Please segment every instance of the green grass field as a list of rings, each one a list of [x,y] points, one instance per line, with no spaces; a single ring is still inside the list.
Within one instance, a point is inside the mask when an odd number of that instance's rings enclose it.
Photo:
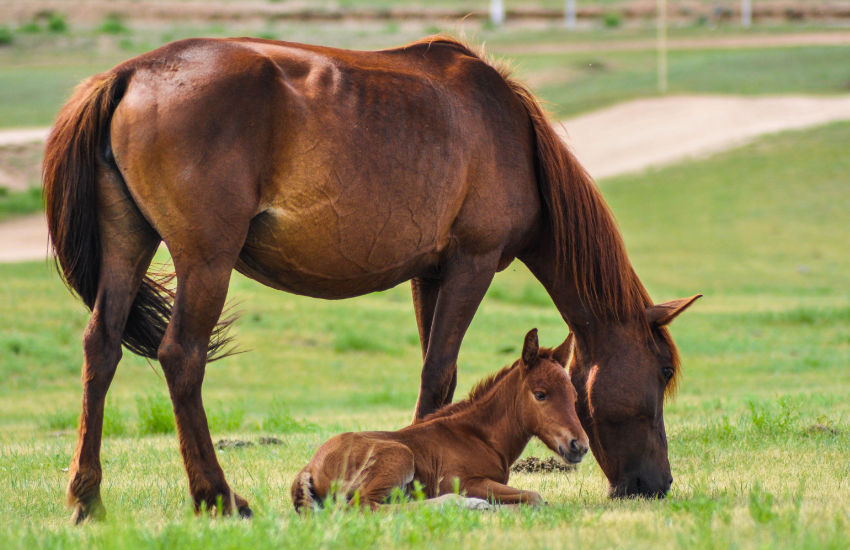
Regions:
[[[231,295],[244,312],[235,329],[245,353],[209,365],[204,392],[214,439],[246,440],[254,446],[221,450],[219,457],[233,487],[253,504],[254,521],[194,519],[160,369],[125,353],[107,403],[103,496],[109,513],[106,524],[70,527],[63,500],[80,398],[81,335],[89,316],[44,263],[0,265],[0,526],[0,548],[340,548],[488,548],[499,545],[520,548],[843,548],[850,545],[850,225],[850,123],[779,135],[709,159],[602,182],[601,187],[619,220],[637,270],[657,301],[704,292],[705,298],[672,325],[683,359],[684,378],[678,396],[665,407],[674,485],[667,501],[608,502],[604,476],[590,457],[572,474],[517,474],[513,485],[542,492],[549,507],[491,514],[429,509],[373,515],[332,509],[309,519],[295,516],[288,498],[289,483],[319,443],[340,430],[398,428],[408,422],[416,397],[421,359],[407,285],[358,299],[332,303],[282,294],[235,275]],[[460,358],[459,395],[484,375],[515,359],[527,329],[539,327],[543,345],[563,340],[567,330],[542,289],[519,264],[498,276],[467,334]],[[284,445],[259,446],[262,436],[278,436]],[[548,455],[537,442],[525,454]]]

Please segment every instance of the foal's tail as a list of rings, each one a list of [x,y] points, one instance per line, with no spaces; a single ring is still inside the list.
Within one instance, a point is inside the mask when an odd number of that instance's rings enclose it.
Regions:
[[[321,500],[317,498],[313,485],[313,481],[311,473],[305,468],[298,474],[291,487],[291,494],[294,507],[297,513],[301,513],[302,509],[312,510],[317,506],[321,506]]]
[[[118,171],[113,160],[106,157],[109,146],[109,128],[114,110],[123,97],[130,79],[131,72],[111,71],[94,76],[81,84],[59,113],[46,144],[43,166],[43,196],[50,238],[58,269],[67,285],[78,294],[86,306],[92,311],[97,300],[102,254],[97,191],[97,170]],[[174,274],[160,275],[147,274],[144,278],[132,305],[122,337],[122,342],[131,352],[154,360],[171,316],[174,292],[166,286]],[[230,319],[219,324],[211,339],[208,351],[208,360],[220,358],[222,349],[230,342],[224,334]]]

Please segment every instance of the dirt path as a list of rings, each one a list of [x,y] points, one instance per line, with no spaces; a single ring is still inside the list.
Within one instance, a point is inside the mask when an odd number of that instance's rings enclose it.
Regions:
[[[16,145],[37,142],[42,142],[46,140],[50,128],[28,128],[22,129],[0,130],[0,146],[9,145]]]
[[[687,158],[700,157],[742,145],[764,134],[815,126],[838,120],[850,120],[850,95],[838,97],[786,96],[764,97],[706,96],[678,96],[636,100],[564,121],[568,141],[591,174],[599,179],[671,163]]]
[[[773,48],[811,46],[839,46],[850,45],[850,32],[830,32],[824,33],[791,34],[767,36],[760,35],[713,38],[681,38],[668,40],[668,49],[673,50],[733,49],[750,48]],[[525,45],[520,44],[503,47],[495,45],[488,49],[495,53],[510,55],[527,53],[546,54],[616,51],[638,51],[653,50],[658,47],[655,38],[638,40],[623,40],[607,42],[586,42],[540,43]]]
[[[593,176],[599,179],[671,163],[687,158],[704,156],[741,145],[764,134],[787,130],[805,128],[840,120],[850,120],[850,96],[833,97],[782,96],[777,97],[674,96],[661,98],[636,100],[564,121],[568,133],[567,140]],[[35,215],[0,224],[0,263],[44,259],[47,251],[47,234],[43,216]],[[17,133],[23,139],[46,135],[45,129]],[[12,136],[11,132],[0,132],[0,143]]]

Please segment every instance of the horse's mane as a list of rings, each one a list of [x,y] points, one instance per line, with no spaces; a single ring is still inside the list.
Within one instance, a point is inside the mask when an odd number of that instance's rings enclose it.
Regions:
[[[537,179],[545,214],[556,250],[557,270],[572,275],[582,301],[599,319],[619,321],[634,320],[641,324],[648,339],[659,340],[670,348],[675,376],[668,385],[668,395],[675,388],[679,372],[679,362],[677,350],[666,327],[651,328],[645,314],[646,308],[654,303],[634,271],[614,217],[593,179],[581,165],[551,126],[549,117],[532,91],[514,76],[508,63],[490,58],[481,49],[478,53],[462,41],[445,33],[422,39],[406,46],[429,45],[442,45],[454,48],[493,67],[505,81],[526,110],[534,127],[537,147],[536,162]],[[659,338],[650,338],[654,332]]]

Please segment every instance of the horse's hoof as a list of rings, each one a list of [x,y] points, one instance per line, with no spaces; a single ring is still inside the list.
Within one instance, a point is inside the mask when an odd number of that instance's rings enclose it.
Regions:
[[[247,506],[243,506],[238,508],[238,512],[240,517],[243,519],[252,519],[253,517],[253,513],[251,509]]]
[[[477,498],[465,498],[462,504],[466,509],[483,511],[492,509],[492,507],[486,500]]]
[[[96,501],[85,505],[81,502],[77,502],[71,517],[72,524],[78,525],[86,521],[100,521],[104,520],[106,516],[106,512],[105,508],[101,502]]]

